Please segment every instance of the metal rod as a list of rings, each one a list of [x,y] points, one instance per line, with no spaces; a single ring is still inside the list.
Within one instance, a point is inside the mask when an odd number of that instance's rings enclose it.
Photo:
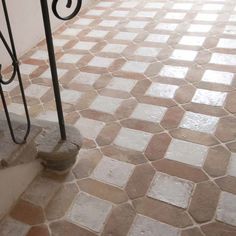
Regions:
[[[49,14],[47,0],[40,0],[41,4],[42,13],[46,40],[48,51],[50,66],[53,86],[55,99],[57,110],[59,124],[61,137],[62,140],[66,140],[66,133],[64,119],[63,111],[61,101],[60,91],[58,79],[57,68],[56,63],[54,50],[51,27]]]

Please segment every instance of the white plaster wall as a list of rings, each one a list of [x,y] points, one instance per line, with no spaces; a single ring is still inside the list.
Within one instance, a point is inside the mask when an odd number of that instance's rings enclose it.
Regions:
[[[44,38],[44,33],[42,17],[40,4],[40,0],[6,0],[8,8],[10,18],[18,56],[20,56],[38,43],[42,39]],[[0,63],[5,67],[11,62],[5,51],[0,40]],[[55,18],[52,13],[51,8],[51,4],[52,0],[48,0],[49,9],[51,14],[51,20],[52,28],[55,29],[59,27],[64,22]],[[4,35],[7,35],[1,2],[0,3],[0,30],[3,31]],[[67,0],[59,0],[60,4],[58,9],[65,14],[70,11],[65,7]],[[83,0],[83,7],[89,4],[91,4],[92,0]],[[74,0],[73,4],[77,1]]]

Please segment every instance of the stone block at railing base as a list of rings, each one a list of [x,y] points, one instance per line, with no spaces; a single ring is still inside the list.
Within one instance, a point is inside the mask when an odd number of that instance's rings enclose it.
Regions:
[[[79,151],[82,145],[82,138],[79,132],[75,127],[68,126],[66,127],[67,137],[66,141],[61,140],[60,134],[58,129],[52,129],[46,130],[37,138],[36,143],[37,141],[38,158],[40,158],[45,168],[59,174],[69,171],[75,162]]]

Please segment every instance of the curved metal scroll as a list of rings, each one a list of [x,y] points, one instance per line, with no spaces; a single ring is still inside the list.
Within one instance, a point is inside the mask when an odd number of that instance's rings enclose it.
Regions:
[[[69,15],[65,17],[61,16],[58,12],[57,7],[59,0],[53,0],[52,5],[52,10],[55,16],[60,19],[63,20],[69,20],[76,16],[79,12],[81,8],[82,4],[82,0],[77,0],[76,6],[73,12]],[[67,0],[66,8],[67,6],[67,8],[71,8],[72,4],[72,0]]]
[[[1,31],[0,32],[0,39],[3,43],[4,46],[12,61],[13,71],[9,79],[3,79],[3,77],[1,73],[1,63],[0,66],[0,94],[7,121],[12,139],[16,144],[21,144],[25,143],[30,131],[30,121],[29,114],[26,102],[22,80],[18,61],[14,42],[11,27],[9,18],[6,4],[5,0],[2,0],[2,4],[5,17],[6,21],[6,23],[9,35],[10,43],[11,46],[9,46]],[[6,85],[11,83],[17,76],[19,84],[21,94],[27,122],[25,133],[22,139],[18,141],[14,133],[12,124],[10,116],[2,87],[2,85]]]

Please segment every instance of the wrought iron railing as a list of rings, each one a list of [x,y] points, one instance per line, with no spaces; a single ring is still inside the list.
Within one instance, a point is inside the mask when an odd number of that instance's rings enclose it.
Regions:
[[[3,34],[0,30],[0,39],[4,46],[12,61],[12,73],[9,79],[3,78],[1,71],[1,63],[0,66],[0,94],[7,121],[12,139],[15,143],[20,144],[25,143],[28,136],[30,132],[30,120],[29,113],[25,96],[24,91],[18,58],[17,57],[15,45],[8,12],[6,2],[5,0],[2,0],[2,5],[9,37],[10,41],[9,45],[7,41]],[[51,26],[50,21],[49,12],[47,0],[40,0],[43,19],[48,53],[54,93],[57,112],[60,131],[61,139],[66,141],[66,131],[65,126],[59,86],[57,70],[53,42]],[[4,94],[2,86],[10,84],[14,79],[18,79],[20,90],[24,107],[26,119],[26,128],[24,136],[21,139],[17,138],[14,132],[12,123]],[[82,4],[82,0],[76,0],[75,8],[72,13],[67,16],[61,16],[58,11],[57,7],[60,0],[53,0],[52,5],[52,10],[55,16],[62,20],[69,20],[76,16],[80,10]],[[67,0],[66,8],[72,8],[72,0]]]

